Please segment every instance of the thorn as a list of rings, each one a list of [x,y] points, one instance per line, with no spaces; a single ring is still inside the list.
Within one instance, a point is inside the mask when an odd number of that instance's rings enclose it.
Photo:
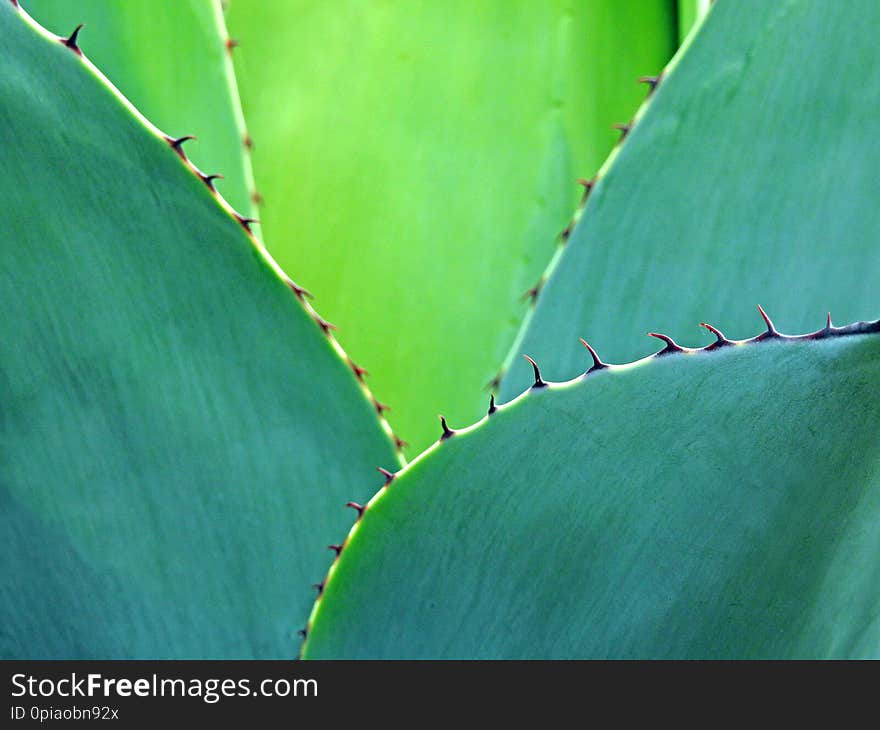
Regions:
[[[323,592],[325,585],[323,581],[322,582],[314,584],[312,584],[312,588],[316,589],[317,591],[318,596],[321,596]]]
[[[834,329],[834,326],[832,322],[832,317],[830,311],[827,314],[826,325],[825,330],[830,331]]]
[[[259,224],[260,222],[258,219],[243,217],[237,214],[236,213],[236,217],[238,221],[249,233],[253,232],[251,228],[252,224]]]
[[[387,486],[394,480],[396,475],[390,471],[382,467],[377,467],[377,471],[379,471],[385,478],[385,486]]]
[[[350,501],[345,504],[346,507],[352,508],[356,510],[358,514],[358,518],[362,517],[366,508],[366,507],[358,503]]]
[[[445,440],[451,437],[455,434],[455,431],[449,428],[445,418],[442,414],[437,417],[439,417],[443,431],[440,440]]]
[[[213,174],[209,175],[201,175],[203,181],[212,191],[216,192],[216,189],[214,185],[214,181],[220,179],[224,179],[224,176],[221,174]]]
[[[545,282],[545,278],[543,275],[536,285],[527,290],[520,298],[521,302],[529,301],[533,305],[535,304]]]
[[[601,360],[592,346],[583,338],[579,338],[580,341],[589,352],[593,361],[593,365],[585,372],[587,374],[596,370],[604,369],[609,366]]]
[[[539,368],[536,362],[532,358],[527,355],[522,355],[532,366],[534,373],[534,377],[535,379],[532,388],[542,388],[548,384],[542,380]]]
[[[13,7],[17,8],[19,7],[18,0],[11,0],[11,5],[12,3]]]
[[[257,206],[262,206],[264,202],[264,198],[258,191],[254,190],[251,194],[250,198],[252,203]]]
[[[60,41],[66,46],[81,56],[82,54],[81,50],[77,44],[77,41],[80,30],[85,26],[81,22],[74,30],[68,38],[61,38]]]
[[[348,358],[347,361],[350,367],[359,381],[363,382],[364,376],[369,375],[368,371],[364,368],[359,366],[350,358]]]
[[[487,415],[491,416],[493,414],[498,410],[495,403],[494,394],[490,395],[490,402],[488,410]]]
[[[589,180],[583,178],[578,178],[577,183],[585,188],[583,192],[580,203],[580,207],[583,207],[586,203],[590,194],[596,183],[596,178]]]
[[[166,141],[171,147],[182,159],[187,160],[186,155],[182,147],[183,144],[188,141],[198,139],[193,135],[187,135],[177,138],[173,138],[169,136],[165,137]]]
[[[719,347],[731,344],[724,334],[717,328],[705,322],[699,322],[700,326],[706,329],[710,332],[715,335],[717,341],[709,345],[707,349],[715,349]]]
[[[227,38],[225,42],[225,47],[227,51],[231,54],[234,48],[238,47],[240,44],[238,41],[232,38]]]
[[[761,305],[756,305],[767,326],[767,331],[761,336],[762,338],[771,337],[775,337],[779,334],[774,325],[772,321],[764,310]]]
[[[297,631],[297,634],[300,636],[304,639],[306,639],[308,635],[308,628],[304,628]]]
[[[323,331],[324,333],[329,335],[330,330],[338,330],[337,326],[325,320],[314,312],[313,317],[315,321]]]
[[[574,221],[572,221],[564,228],[560,235],[560,239],[563,244],[567,242],[572,232],[574,224]]]
[[[500,386],[500,384],[502,377],[502,373],[500,372],[487,382],[483,389],[485,391],[497,391]]]
[[[385,411],[390,411],[391,407],[374,399],[373,400],[373,404],[379,416],[382,416]]]
[[[638,78],[639,83],[648,84],[650,87],[649,94],[653,92],[657,87],[663,75],[661,74],[654,76],[642,76]]]
[[[336,545],[332,544],[327,546],[328,549],[333,550],[336,554],[338,556],[341,554],[343,547],[342,545]]]
[[[253,141],[249,134],[245,133],[242,138],[242,143],[245,149],[249,151],[252,151],[254,147]]]
[[[401,451],[409,445],[407,442],[394,435],[393,438],[396,450]]]
[[[624,124],[619,123],[612,125],[612,128],[617,129],[621,134],[619,142],[623,141],[631,130],[632,126],[632,122]]]
[[[314,298],[311,292],[303,287],[302,287],[297,284],[291,279],[287,276],[286,282],[289,288],[291,288],[295,295],[301,300],[305,297],[312,299]]]
[[[662,355],[677,352],[682,352],[685,350],[680,346],[670,337],[661,333],[649,332],[648,335],[656,338],[666,343],[666,348],[655,354]]]

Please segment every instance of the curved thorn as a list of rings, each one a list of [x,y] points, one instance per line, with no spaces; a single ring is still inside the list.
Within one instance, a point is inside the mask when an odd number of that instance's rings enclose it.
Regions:
[[[497,411],[497,408],[495,403],[494,394],[490,394],[490,402],[488,410],[487,415],[491,415]]]
[[[61,39],[61,42],[66,46],[81,56],[81,51],[77,44],[78,37],[80,30],[85,26],[81,22],[74,30],[69,37],[65,39]]]
[[[650,86],[649,94],[655,90],[661,79],[661,75],[657,75],[653,76],[640,76],[637,82],[647,84]]]
[[[302,299],[305,297],[312,299],[314,299],[313,294],[308,290],[300,286],[289,277],[287,277],[286,282],[288,286],[294,293],[298,298]]]
[[[710,324],[704,322],[700,322],[699,325],[715,335],[717,341],[713,343],[708,347],[714,348],[725,345],[730,344],[730,342],[720,330]]]
[[[377,467],[377,471],[379,471],[385,478],[385,487],[389,484],[394,480],[396,475],[392,472],[382,467]]]
[[[767,331],[764,336],[778,336],[778,332],[775,327],[772,321],[763,308],[760,304],[757,307],[761,315],[767,326]]]
[[[347,360],[350,367],[354,373],[357,379],[363,381],[365,375],[366,377],[370,373],[364,368],[358,365],[352,360],[349,357]]]
[[[682,352],[685,350],[680,346],[670,337],[661,333],[649,332],[648,335],[654,337],[662,341],[667,344],[661,351],[657,353],[658,355],[676,352]]]
[[[203,181],[211,190],[216,192],[216,189],[214,185],[214,181],[220,179],[225,179],[222,174],[212,174],[208,175],[201,175]]]
[[[632,128],[632,122],[627,123],[617,123],[612,125],[612,128],[618,130],[621,135],[619,141],[623,141],[628,134]]]
[[[451,437],[455,434],[455,431],[449,428],[446,420],[443,415],[438,415],[440,420],[443,432],[441,436],[440,441],[445,440]]]
[[[341,553],[344,546],[336,544],[332,544],[327,546],[327,549],[333,550],[336,554],[338,557]]]
[[[318,594],[318,596],[322,595],[325,585],[324,582],[319,582],[321,583],[312,584],[312,588],[316,589]]]
[[[583,338],[579,338],[583,346],[587,349],[591,356],[594,364],[586,371],[588,373],[609,367],[608,365],[601,360],[592,346]]]
[[[378,414],[378,415],[382,416],[385,411],[390,411],[391,407],[374,399],[373,402],[374,407]]]
[[[365,506],[355,502],[350,501],[345,504],[346,507],[351,508],[356,510],[358,514],[358,518],[362,517],[366,508]]]
[[[544,387],[548,384],[542,379],[539,368],[536,362],[529,356],[524,354],[523,356],[532,366],[534,373],[534,377],[535,379],[532,388],[540,388]]]

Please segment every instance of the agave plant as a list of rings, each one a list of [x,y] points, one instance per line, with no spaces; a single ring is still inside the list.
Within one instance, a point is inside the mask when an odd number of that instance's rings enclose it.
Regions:
[[[222,658],[867,657],[880,652],[880,583],[876,575],[880,508],[880,323],[877,192],[880,66],[874,35],[880,9],[874,2],[668,2],[380,4],[233,0],[143,3],[0,0],[3,237],[0,349],[0,480],[3,570],[1,655],[8,658]]]

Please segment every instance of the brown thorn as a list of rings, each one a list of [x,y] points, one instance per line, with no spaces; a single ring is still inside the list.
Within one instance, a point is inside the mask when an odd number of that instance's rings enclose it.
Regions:
[[[594,364],[585,372],[589,373],[598,370],[607,368],[609,366],[601,360],[592,346],[583,338],[579,338],[584,347],[587,349],[591,356]]]
[[[596,183],[595,178],[590,180],[582,178],[577,179],[578,184],[584,187],[584,189],[581,200],[580,205],[582,208],[585,204],[590,194]]]
[[[409,445],[407,442],[394,435],[393,439],[395,447],[398,451],[401,451]]]
[[[382,467],[377,467],[377,471],[379,471],[385,478],[385,486],[387,486],[394,480],[396,475],[392,472]]]
[[[716,341],[708,347],[712,349],[731,344],[724,334],[717,328],[705,322],[699,322],[700,326],[706,329],[716,336]]]
[[[294,293],[299,299],[303,299],[305,297],[312,299],[314,298],[311,292],[303,287],[302,287],[297,284],[291,279],[288,276],[286,279],[287,286],[292,289]]]
[[[529,356],[524,354],[523,356],[532,366],[534,373],[534,377],[535,379],[532,388],[542,388],[548,384],[542,379],[539,368],[536,362]]]
[[[185,135],[181,137],[175,138],[166,135],[165,140],[170,146],[182,159],[186,160],[187,158],[182,146],[185,142],[198,139],[193,135]]]
[[[632,126],[632,122],[624,124],[619,123],[612,125],[612,129],[613,128],[620,131],[621,135],[619,141],[623,141],[631,130]]]
[[[490,402],[488,410],[487,415],[491,416],[493,414],[498,410],[495,403],[494,394],[490,394]]]
[[[249,151],[252,151],[254,147],[253,141],[249,134],[245,133],[242,138],[242,143],[245,149]]]
[[[262,195],[258,191],[254,190],[251,194],[250,198],[252,203],[257,206],[262,206],[264,203],[264,199]]]
[[[761,315],[767,326],[767,331],[761,337],[775,337],[779,334],[774,325],[772,321],[767,314],[763,307],[759,304],[757,307]]]
[[[373,405],[379,416],[382,416],[385,411],[389,411],[391,410],[390,406],[386,405],[387,404],[382,403],[375,399],[373,399]]]
[[[238,41],[232,38],[227,38],[225,42],[225,47],[227,51],[231,54],[234,48],[238,47],[240,44]]]
[[[216,192],[214,181],[220,179],[225,179],[222,174],[212,174],[208,175],[201,175],[201,178],[206,185],[213,191]]]
[[[345,506],[356,510],[358,514],[358,518],[362,517],[366,508],[365,506],[355,502],[350,501],[345,504]]]
[[[661,74],[654,76],[642,76],[638,78],[639,83],[649,84],[650,88],[649,93],[653,92],[657,87],[663,75]]]
[[[568,242],[568,240],[572,232],[574,225],[574,221],[572,221],[564,228],[560,235],[560,239],[563,244]]]
[[[437,417],[439,417],[443,431],[440,440],[445,440],[451,437],[455,434],[455,431],[449,428],[446,419],[442,414]]]
[[[685,350],[680,346],[670,337],[661,333],[649,332],[648,335],[656,338],[666,343],[666,347],[664,349],[657,353],[658,355],[667,354],[675,352],[681,352]]]
[[[327,546],[328,549],[333,550],[336,554],[338,557],[341,553],[343,548],[343,546],[341,545],[332,544]]]
[[[325,334],[329,334],[330,330],[336,330],[338,329],[336,325],[325,320],[321,317],[315,313],[313,316],[313,318]]]
[[[81,56],[82,54],[81,50],[77,44],[77,40],[81,29],[85,26],[81,22],[74,30],[68,38],[60,38],[59,40],[66,46]]]
[[[347,360],[349,366],[352,370],[358,380],[363,381],[364,377],[370,373],[364,368],[359,366],[349,357]]]

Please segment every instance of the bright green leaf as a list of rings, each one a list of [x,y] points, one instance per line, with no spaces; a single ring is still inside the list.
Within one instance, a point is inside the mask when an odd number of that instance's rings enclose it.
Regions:
[[[619,136],[611,124],[627,122],[646,92],[636,78],[658,72],[674,50],[677,34],[674,3],[658,0],[592,0],[578,3],[493,0],[432,3],[289,0],[230,0],[229,29],[242,43],[235,56],[248,123],[254,138],[258,186],[266,201],[261,214],[267,247],[317,295],[323,313],[340,328],[342,342],[355,359],[368,368],[377,397],[391,405],[390,422],[416,453],[430,442],[436,413],[467,421],[479,415],[481,389],[495,375],[525,310],[520,296],[536,282],[580,196],[575,178],[591,176]]]

